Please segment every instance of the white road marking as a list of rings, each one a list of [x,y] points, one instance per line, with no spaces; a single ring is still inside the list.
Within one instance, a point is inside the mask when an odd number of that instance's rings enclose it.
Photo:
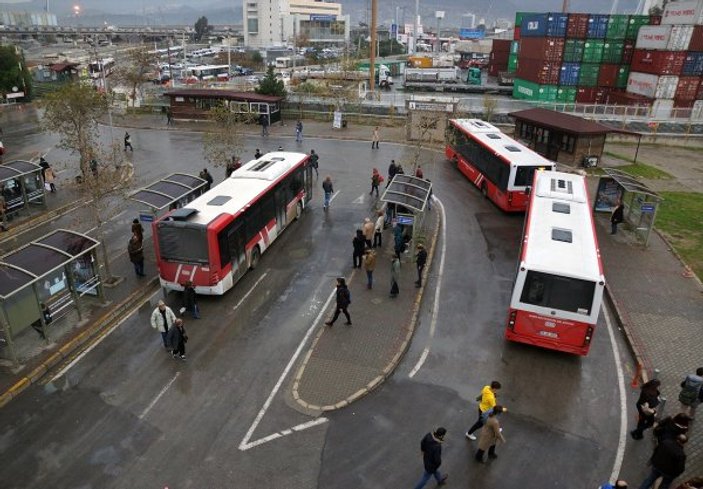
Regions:
[[[338,191],[334,193],[330,199],[330,203],[337,197],[340,192],[341,191]]]
[[[252,424],[239,445],[239,449],[243,451],[251,448],[249,441],[261,421],[269,408],[275,396],[282,385],[285,379],[295,363],[312,334],[316,328],[318,323],[322,318],[332,300],[336,295],[336,289],[333,289],[329,296],[298,346],[296,350],[279,378]]]
[[[166,384],[152,401],[139,416],[138,419],[143,419],[151,410],[157,403],[160,399],[168,390],[171,386],[176,380],[180,374],[178,371],[171,380]]]
[[[234,312],[238,309],[254,290],[259,283],[267,276],[268,272],[269,271],[265,271],[259,278],[250,288],[249,290],[232,309]]]
[[[427,341],[427,345],[423,351],[418,361],[409,374],[409,378],[413,378],[424,364],[429,354],[431,343],[435,335],[438,317],[439,307],[439,303],[445,265],[446,249],[446,230],[447,226],[445,209],[440,199],[433,196],[433,200],[441,211],[442,219],[442,227],[441,238],[442,242],[439,269],[435,291],[432,316],[429,336]]]
[[[320,417],[315,419],[272,434],[265,437],[249,443],[247,443],[245,447],[240,446],[240,450],[245,451],[247,450],[285,436],[322,424],[328,421],[328,419],[324,417]]]
[[[116,329],[133,315],[145,302],[149,301],[160,292],[160,290],[143,300],[132,309],[129,313],[125,315],[123,319],[119,321],[108,329],[105,334],[94,343],[84,350],[74,359],[53,377],[50,382],[54,382],[66,373],[86,355],[96,347]]]
[[[116,215],[112,218],[111,219],[111,220],[115,220],[117,219],[127,212],[126,208],[125,210],[124,210]]]
[[[364,204],[365,200],[365,194],[362,193],[359,197],[352,202],[354,204]]]
[[[84,232],[84,234],[89,234],[95,231],[96,229],[97,231],[97,226],[94,227]]]
[[[612,472],[609,480],[614,483],[617,479],[622,466],[626,444],[627,436],[627,404],[624,374],[622,366],[620,362],[620,355],[619,348],[616,341],[611,320],[606,307],[602,305],[602,308],[609,335],[615,363],[620,397],[620,428],[618,445]]]

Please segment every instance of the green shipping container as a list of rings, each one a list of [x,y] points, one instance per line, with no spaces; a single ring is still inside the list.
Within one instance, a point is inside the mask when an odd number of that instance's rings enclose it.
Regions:
[[[628,26],[626,32],[625,38],[633,40],[637,38],[640,26],[649,25],[650,19],[649,15],[632,15],[629,17]]]
[[[519,53],[520,41],[518,40],[516,40],[511,42],[510,50],[510,54],[517,54]]]
[[[555,101],[565,103],[574,103],[576,98],[577,88],[575,87],[559,87],[557,91],[557,97]]]
[[[629,15],[610,15],[609,17],[607,33],[606,34],[606,39],[624,39],[626,35],[629,24]]]
[[[563,55],[563,62],[573,62],[580,63],[583,57],[585,41],[581,40],[573,39],[566,39]]]
[[[630,69],[629,65],[621,65],[618,70],[615,86],[617,88],[626,88],[628,80]]]
[[[516,54],[510,54],[508,60],[507,72],[513,73],[517,71],[518,63],[518,55]]]
[[[515,27],[520,27],[522,23],[522,20],[524,16],[529,14],[533,14],[535,12],[516,12],[515,23]]]
[[[603,48],[602,63],[611,64],[618,64],[622,61],[622,57],[624,46],[624,40],[618,40],[606,39]]]
[[[595,39],[587,39],[584,44],[584,52],[582,60],[585,63],[601,63],[603,54],[604,42],[603,40]]]
[[[513,98],[521,100],[529,100],[536,101],[553,102],[557,100],[559,86],[553,85],[541,85],[528,81],[516,78],[514,82]]]
[[[579,80],[579,87],[593,87],[597,86],[598,82],[599,72],[600,68],[600,64],[592,63],[585,63],[581,65]]]

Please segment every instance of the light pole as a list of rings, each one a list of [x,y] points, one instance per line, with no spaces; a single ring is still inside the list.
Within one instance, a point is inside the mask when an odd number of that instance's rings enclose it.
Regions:
[[[437,52],[441,52],[440,27],[441,23],[441,19],[443,19],[446,12],[442,11],[435,11],[436,23],[437,27],[436,31],[437,41]]]
[[[419,27],[419,0],[415,0],[415,16],[414,20],[413,41],[413,51],[412,49],[413,54],[417,54],[417,45],[419,34],[418,35]]]

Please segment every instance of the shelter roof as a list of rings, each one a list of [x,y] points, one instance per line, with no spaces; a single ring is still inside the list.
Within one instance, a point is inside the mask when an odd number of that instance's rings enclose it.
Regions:
[[[185,173],[173,173],[137,191],[130,195],[130,199],[144,204],[158,211],[167,208],[172,203],[177,201],[196,190],[202,187],[207,183],[204,179]]]
[[[585,135],[599,135],[617,132],[636,135],[638,134],[630,131],[626,131],[603,124],[560,112],[550,110],[542,108],[533,108],[509,113],[515,119],[528,122],[547,128],[574,134]]]
[[[423,212],[430,194],[432,186],[431,182],[415,176],[402,174],[396,174],[390,184],[385,190],[380,201],[402,205],[416,212]]]
[[[181,89],[167,92],[163,95],[171,97],[187,97],[210,98],[245,101],[250,102],[275,103],[282,101],[285,97],[258,94],[253,92],[244,92],[222,89]]]
[[[640,181],[631,175],[623,171],[612,168],[604,168],[605,173],[612,178],[627,191],[633,193],[639,193],[650,197],[658,202],[662,201],[663,198]]]
[[[0,181],[5,181],[21,177],[28,174],[41,171],[41,166],[31,162],[23,160],[16,160],[0,165]]]

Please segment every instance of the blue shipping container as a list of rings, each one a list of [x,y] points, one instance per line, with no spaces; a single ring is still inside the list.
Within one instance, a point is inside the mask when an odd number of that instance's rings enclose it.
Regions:
[[[566,37],[566,32],[568,20],[568,14],[558,13],[549,13],[547,20],[547,37]]]
[[[580,74],[580,63],[563,63],[561,68],[560,75],[560,79],[559,84],[565,86],[574,86],[578,85],[579,78]]]
[[[609,19],[609,15],[605,14],[592,14],[589,18],[587,38],[593,38],[602,39],[606,37],[608,27]]]
[[[686,57],[683,66],[682,70],[681,75],[686,76],[698,76],[703,75],[703,52],[689,52]]]
[[[547,27],[547,20],[548,14],[541,14],[531,13],[523,16],[520,31],[520,37],[546,37]]]

